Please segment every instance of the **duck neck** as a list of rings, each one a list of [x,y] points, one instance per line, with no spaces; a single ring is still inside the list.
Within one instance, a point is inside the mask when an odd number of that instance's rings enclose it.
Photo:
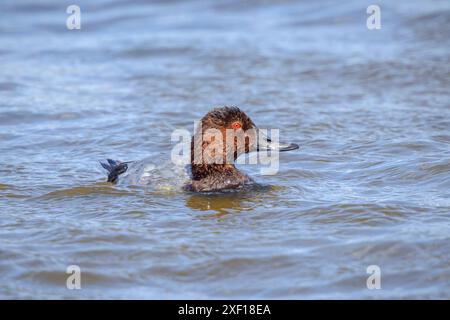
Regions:
[[[191,161],[192,183],[189,183],[188,190],[199,192],[205,192],[216,191],[226,189],[237,188],[251,181],[252,181],[246,174],[239,171],[233,163],[215,164],[217,163],[210,164],[203,161],[195,161],[192,151]]]
[[[238,172],[234,164],[197,164],[192,161],[191,163],[191,167],[193,178],[193,180],[201,180],[208,177],[213,176],[219,176],[232,174]]]
[[[234,164],[226,161],[227,160],[225,156],[223,158],[223,163],[208,163],[203,156],[203,143],[199,142],[197,146],[197,152],[194,142],[195,137],[192,137],[191,144],[191,168],[193,180],[201,180],[209,177],[213,177],[217,178],[224,175],[234,174],[239,172],[236,168]],[[196,158],[195,153],[196,151],[200,156],[199,160]],[[226,150],[223,151],[226,153]]]

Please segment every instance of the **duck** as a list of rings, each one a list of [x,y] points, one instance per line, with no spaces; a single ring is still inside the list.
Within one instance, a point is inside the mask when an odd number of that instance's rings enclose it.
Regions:
[[[246,113],[236,106],[225,106],[213,108],[201,118],[198,128],[191,138],[190,152],[190,163],[183,168],[173,167],[169,163],[165,165],[174,178],[179,178],[183,179],[182,187],[184,191],[204,193],[209,192],[217,192],[242,189],[255,184],[254,180],[245,173],[237,169],[235,163],[238,157],[246,153],[263,151],[288,151],[299,149],[299,145],[294,143],[275,143],[265,135],[258,133],[258,128]],[[147,184],[158,183],[158,179],[151,174],[157,167],[151,163],[151,159],[146,159],[139,161],[122,161],[107,159],[107,162],[100,162],[101,166],[108,171],[107,182],[116,184],[121,180],[125,180],[132,184]],[[245,133],[244,140],[237,140],[238,133]],[[229,131],[236,134],[232,139],[226,139]],[[211,132],[215,133],[213,138],[207,135]],[[254,136],[246,134],[250,131]]]

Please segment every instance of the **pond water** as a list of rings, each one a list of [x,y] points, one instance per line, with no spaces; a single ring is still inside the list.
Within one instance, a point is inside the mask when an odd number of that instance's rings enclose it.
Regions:
[[[450,5],[448,1],[377,1],[381,9],[381,30],[368,30],[366,25],[368,1],[225,1],[76,1],[81,9],[81,30],[66,29],[66,4],[49,0],[37,1],[2,1],[0,5],[0,299],[100,298],[188,298],[349,299],[370,298],[450,298],[450,53]],[[280,139],[300,144],[301,149],[281,154],[279,172],[271,176],[260,175],[259,166],[239,165],[251,176],[264,188],[221,194],[197,194],[106,183],[106,173],[98,162],[105,159],[136,160],[152,156],[156,164],[170,159],[172,130],[179,128],[193,129],[191,125],[214,106],[237,105],[260,127],[280,129]],[[67,266],[76,264],[81,270],[81,290],[66,289]],[[381,290],[367,289],[367,266],[378,265],[381,271]]]

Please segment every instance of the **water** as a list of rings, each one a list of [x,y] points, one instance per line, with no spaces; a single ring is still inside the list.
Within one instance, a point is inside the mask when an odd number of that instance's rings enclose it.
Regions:
[[[450,149],[449,66],[450,6],[448,1],[378,1],[382,11],[382,29],[370,31],[366,28],[366,9],[370,1],[281,1],[154,1],[76,1],[82,11],[82,30],[66,30],[66,5],[57,1],[8,1],[0,3],[0,298],[288,298],[450,298]],[[299,143],[302,149],[282,154],[279,173],[274,176],[260,176],[259,167],[244,165],[240,167],[265,187],[244,192],[206,195],[105,184],[106,174],[97,161],[107,158],[134,160],[153,156],[156,163],[167,161],[173,144],[169,139],[174,128],[192,129],[192,124],[215,105],[239,105],[259,127],[279,128],[283,140]],[[73,264],[81,267],[81,290],[66,289],[66,267]],[[381,290],[367,290],[367,266],[378,265],[381,269]]]

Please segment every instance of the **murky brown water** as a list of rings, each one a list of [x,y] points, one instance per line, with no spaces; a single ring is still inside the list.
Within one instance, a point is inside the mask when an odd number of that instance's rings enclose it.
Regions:
[[[75,1],[82,9],[82,30],[66,30],[66,5],[56,1],[1,1],[0,14],[0,298],[450,298],[450,91],[450,6],[448,1],[378,1],[382,11],[382,30],[370,31],[366,28],[367,1],[349,1],[344,4],[334,1],[283,1],[277,4],[266,1],[176,1],[147,3],[143,1]],[[279,128],[284,139],[301,144],[299,151],[282,154],[279,173],[274,176],[261,176],[257,167],[241,166],[265,188],[239,193],[207,195],[154,191],[138,187],[114,186],[104,183],[105,173],[97,161],[107,158],[133,160],[151,156],[158,162],[168,160],[173,145],[169,136],[176,127],[192,128],[192,123],[215,105],[240,105],[260,127]],[[82,270],[82,290],[66,290],[66,267],[75,264]],[[382,290],[366,289],[366,267],[378,264],[382,273]]]

